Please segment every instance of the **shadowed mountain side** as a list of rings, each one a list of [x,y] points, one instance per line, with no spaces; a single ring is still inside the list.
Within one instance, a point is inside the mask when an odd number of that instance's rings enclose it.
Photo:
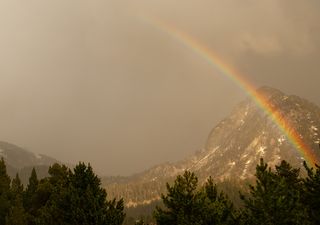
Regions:
[[[1,141],[0,144],[0,157],[3,157],[6,163],[8,175],[13,178],[18,172],[23,185],[27,184],[33,167],[35,168],[39,179],[48,176],[48,172],[49,166],[53,164],[58,162],[58,160],[52,158],[42,154],[36,154],[28,151],[20,147],[10,143]]]

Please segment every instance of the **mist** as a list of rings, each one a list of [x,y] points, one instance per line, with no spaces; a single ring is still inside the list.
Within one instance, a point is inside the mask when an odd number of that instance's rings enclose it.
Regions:
[[[213,0],[192,1],[146,0],[133,1],[125,0],[92,1],[78,0],[33,1],[1,0],[0,5],[0,104],[1,140],[19,145],[33,152],[45,154],[64,162],[75,163],[79,161],[90,162],[99,173],[105,175],[126,175],[138,172],[162,162],[179,160],[202,148],[211,129],[222,119],[227,116],[235,105],[246,97],[245,93],[235,84],[193,52],[164,32],[140,18],[147,15],[156,17],[190,34],[217,54],[258,87],[265,85],[277,88],[289,94],[296,94],[320,105],[320,97],[318,93],[320,48],[320,2],[316,0],[264,0],[260,1],[246,0],[242,1],[232,0],[221,1]]]

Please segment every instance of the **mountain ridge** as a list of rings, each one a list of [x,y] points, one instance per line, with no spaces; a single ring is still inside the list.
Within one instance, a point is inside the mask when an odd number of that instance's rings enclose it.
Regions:
[[[124,196],[128,206],[134,206],[150,202],[154,199],[160,199],[160,193],[165,192],[165,183],[173,181],[176,176],[186,170],[191,170],[195,172],[199,178],[199,182],[204,182],[210,175],[214,178],[216,182],[222,182],[226,180],[245,180],[254,178],[255,167],[259,162],[260,158],[264,158],[267,163],[271,166],[278,164],[283,159],[289,162],[294,166],[301,167],[305,159],[297,152],[284,134],[280,131],[278,127],[261,108],[257,106],[253,99],[248,97],[234,108],[229,115],[215,126],[209,134],[204,148],[199,150],[194,154],[184,159],[177,162],[160,164],[133,176],[124,178],[119,183],[115,177],[111,182],[110,177],[103,180],[108,193],[113,197],[119,197]],[[316,155],[320,158],[320,153],[318,149],[320,138],[317,131],[320,127],[320,109],[317,105],[295,95],[287,95],[279,90],[270,87],[264,86],[256,90],[258,94],[264,96],[272,106],[276,108],[281,115],[294,126],[296,130],[303,139],[313,150]]]
[[[21,168],[29,166],[38,165],[49,165],[59,161],[51,157],[41,154],[34,153],[23,148],[5,141],[0,141],[0,156],[4,158],[8,164],[17,168]]]
[[[59,163],[59,161],[51,157],[47,156],[43,154],[38,154],[34,153],[16,145],[4,141],[0,141],[0,158],[3,157],[6,163],[8,175],[12,178],[18,173],[23,184],[25,185],[28,183],[28,179],[30,175],[33,168],[37,171],[38,178],[42,178],[48,176],[48,172],[49,166],[55,163]]]

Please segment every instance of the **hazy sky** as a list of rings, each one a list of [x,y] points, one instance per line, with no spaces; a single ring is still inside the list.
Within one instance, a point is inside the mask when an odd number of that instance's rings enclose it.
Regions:
[[[300,95],[320,105],[320,0],[314,0],[160,0],[0,0],[0,140],[8,141],[26,148],[34,152],[46,154],[65,162],[89,161],[100,174],[126,175],[141,171],[161,162],[179,160],[203,147],[210,131],[217,122],[229,114],[232,108],[246,96],[237,85],[223,76],[200,57],[166,33],[144,21],[141,16],[150,15],[161,19],[192,35],[217,53],[257,86],[266,85],[278,88],[287,93]]]

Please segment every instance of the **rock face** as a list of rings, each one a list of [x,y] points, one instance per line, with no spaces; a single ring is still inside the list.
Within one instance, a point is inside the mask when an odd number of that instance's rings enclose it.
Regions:
[[[288,161],[295,166],[300,166],[305,159],[301,157],[300,153],[295,149],[275,123],[270,118],[270,117],[254,104],[251,100],[247,99],[238,106],[229,117],[224,120],[213,129],[207,141],[206,149],[202,155],[204,162],[197,162],[194,167],[194,171],[209,171],[215,178],[222,179],[233,177],[238,177],[241,179],[249,178],[254,175],[255,168],[261,157],[272,166],[284,159]],[[277,90],[265,87],[257,90],[269,99],[269,101],[294,128],[300,135],[306,144],[319,156],[319,140],[318,128],[320,128],[320,109],[313,104],[296,96],[288,96]]]
[[[175,163],[168,163],[156,166],[146,171],[131,177],[123,178],[106,178],[104,181],[109,195],[117,197],[124,196],[128,206],[133,206],[149,202],[160,197],[160,193],[165,191],[165,183],[171,181],[185,170],[191,170],[195,172],[199,178],[200,182],[205,181],[210,175],[214,178],[216,182],[227,180],[243,180],[252,178],[254,176],[255,168],[261,157],[272,166],[284,159],[288,161],[293,165],[300,167],[305,159],[304,159],[278,127],[263,110],[256,105],[252,99],[248,98],[239,104],[228,117],[223,120],[213,129],[209,135],[205,148],[197,152],[192,156],[182,161]],[[287,95],[278,90],[267,87],[262,87],[257,91],[266,97],[269,101],[294,128],[300,135],[304,141],[315,153],[320,159],[320,152],[319,148],[320,136],[317,131],[320,129],[320,108],[317,106],[299,97],[291,95]]]

